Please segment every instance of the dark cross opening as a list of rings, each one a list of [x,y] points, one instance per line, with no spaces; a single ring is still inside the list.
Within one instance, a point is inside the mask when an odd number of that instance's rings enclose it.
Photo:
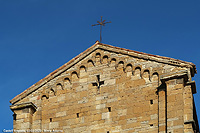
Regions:
[[[98,90],[100,89],[100,86],[104,84],[104,81],[100,81],[100,75],[96,75],[97,77],[97,82],[91,83],[94,85],[92,86],[97,86]]]
[[[102,26],[105,26],[106,23],[111,23],[111,21],[109,22],[105,22],[105,20],[102,21],[102,15],[101,18],[101,22],[99,21],[97,21],[98,24],[91,25],[93,26],[100,25],[100,43],[102,40],[102,34],[101,36],[102,30]]]

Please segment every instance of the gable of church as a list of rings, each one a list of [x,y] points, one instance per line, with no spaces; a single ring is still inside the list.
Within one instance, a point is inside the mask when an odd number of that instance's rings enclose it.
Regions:
[[[108,126],[110,123],[114,124],[112,131],[121,131],[134,127],[143,126],[144,129],[151,131],[157,130],[159,112],[158,111],[159,102],[158,87],[162,85],[162,81],[178,75],[183,78],[174,82],[181,84],[186,81],[190,81],[196,70],[194,64],[168,58],[139,53],[114,47],[101,44],[97,44],[78,56],[80,58],[75,58],[71,61],[63,66],[40,81],[12,100],[13,105],[19,105],[26,102],[30,102],[37,106],[37,110],[32,117],[33,121],[31,126],[35,128],[41,128],[40,125],[44,129],[61,129],[70,132],[77,130],[78,131],[88,131],[86,130],[97,131],[102,130],[111,131],[110,127]],[[179,97],[183,99],[183,90],[181,90]],[[169,84],[174,87],[177,85],[170,82]],[[179,85],[179,88],[184,88],[184,85]],[[185,102],[182,99],[181,105]],[[98,127],[94,127],[94,125],[98,125]],[[179,98],[175,96],[173,98]],[[172,118],[176,118],[174,115]]]

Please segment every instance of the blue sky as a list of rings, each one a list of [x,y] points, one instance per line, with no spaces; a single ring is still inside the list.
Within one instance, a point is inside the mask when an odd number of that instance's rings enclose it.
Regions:
[[[113,22],[103,27],[103,43],[134,50],[158,55],[170,57],[186,61],[193,62],[197,67],[197,72],[200,67],[200,51],[199,53],[200,45],[200,0],[162,0],[101,0],[97,1],[91,0],[75,0],[71,1],[65,0],[0,0],[0,74],[1,72],[0,80],[1,98],[0,102],[1,108],[0,119],[0,130],[7,129],[12,129],[12,113],[9,108],[9,100],[29,87],[86,49],[94,44],[96,40],[99,40],[99,27],[92,27],[91,25],[96,23],[99,20],[101,15],[103,19]],[[198,93],[194,95],[200,122],[200,89],[199,73],[193,79],[196,83]]]

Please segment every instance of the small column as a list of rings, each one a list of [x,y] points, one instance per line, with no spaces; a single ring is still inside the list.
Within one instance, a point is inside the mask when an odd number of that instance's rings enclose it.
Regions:
[[[162,132],[165,133],[166,131],[166,125],[167,127],[166,122],[166,87],[165,83],[162,83],[158,88],[158,93],[157,91],[158,95],[158,125],[159,123],[158,128],[159,129],[158,132]]]
[[[161,81],[166,83],[166,121],[166,125],[167,127],[166,132],[184,132],[184,117],[183,119],[184,111],[184,95],[183,97],[184,87],[185,82],[187,79],[187,72],[183,71],[179,71],[171,74],[165,75],[162,78],[161,76]]]
[[[32,116],[35,111],[36,111],[37,107],[31,102],[25,102],[27,103],[23,103],[12,105],[11,104],[10,108],[13,112],[14,113],[13,116],[13,126],[14,124],[13,129],[16,130],[25,130],[26,132],[31,129],[32,121]]]
[[[167,131],[172,132],[184,132],[184,127],[183,123],[184,123],[183,117],[184,113],[184,102],[183,95],[184,83],[184,79],[180,77],[181,78],[175,79],[173,79],[166,81],[167,87],[167,127]]]
[[[194,100],[193,97],[193,93],[196,93],[196,86],[194,81],[189,81],[191,82],[187,82],[184,88],[184,96],[183,94],[184,98],[184,132],[188,133],[190,132],[194,132],[195,129],[199,127],[196,127],[196,124],[194,118],[195,107],[193,106],[195,106],[193,100]]]

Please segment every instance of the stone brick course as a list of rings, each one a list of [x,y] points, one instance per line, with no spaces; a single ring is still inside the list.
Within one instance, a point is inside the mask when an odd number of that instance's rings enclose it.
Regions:
[[[97,42],[96,44],[55,71],[34,85],[18,96],[11,100],[12,105],[11,108],[16,116],[14,120],[14,129],[40,129],[44,132],[47,130],[61,130],[66,133],[142,133],[169,132],[173,133],[178,132],[193,132],[198,131],[198,122],[194,121],[193,92],[196,92],[194,83],[190,81],[196,70],[194,64],[165,57],[157,56],[129,50],[115,47]],[[21,106],[28,102],[30,106]]]

